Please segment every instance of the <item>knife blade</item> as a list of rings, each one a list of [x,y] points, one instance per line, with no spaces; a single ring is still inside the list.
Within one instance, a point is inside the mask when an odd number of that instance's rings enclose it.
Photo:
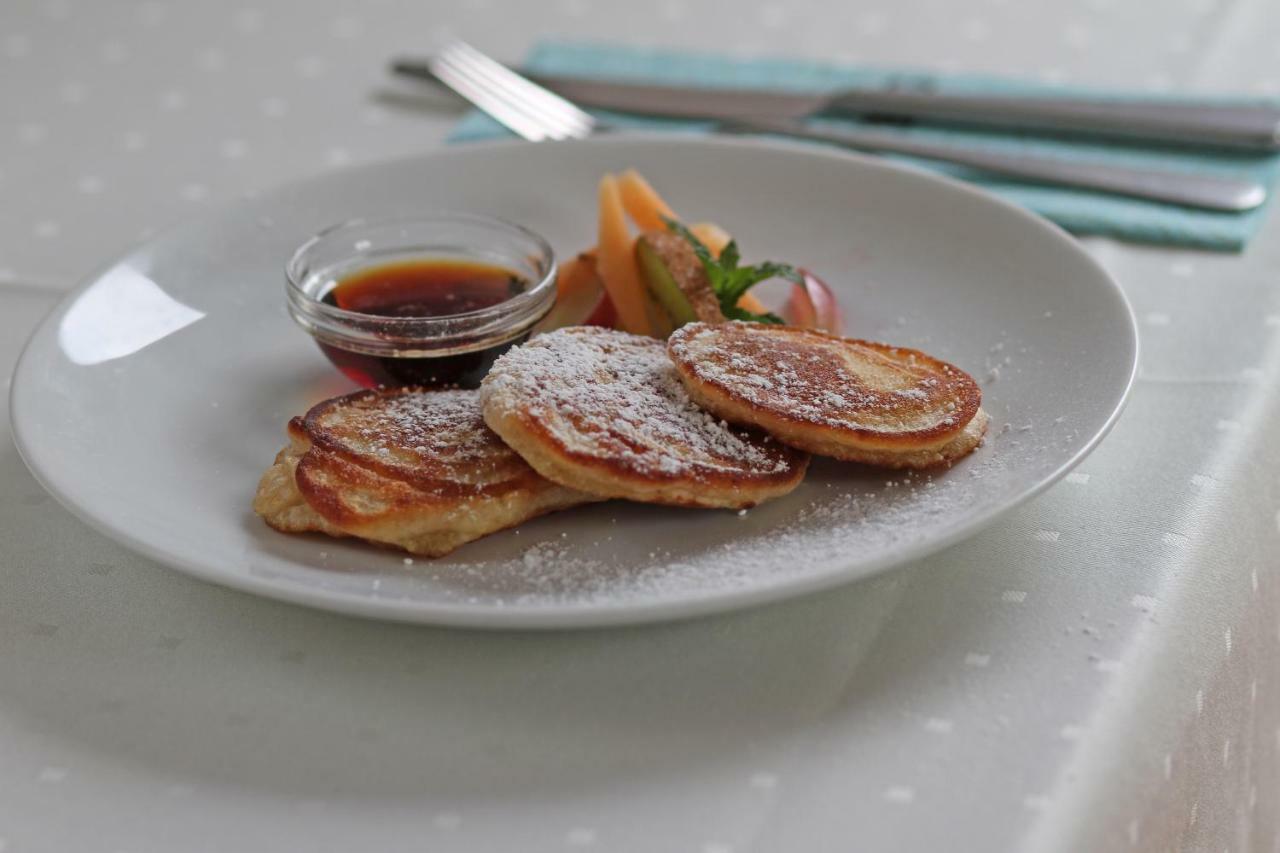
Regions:
[[[1280,107],[1268,104],[1175,103],[1151,99],[1116,99],[1046,96],[983,95],[942,92],[916,86],[879,89],[859,88],[828,92],[784,92],[734,88],[629,83],[534,73],[525,75],[581,106],[647,115],[725,121],[738,119],[795,120],[822,114],[1020,129],[1044,130],[1172,144],[1266,151],[1280,150]],[[430,79],[430,73],[421,62],[400,61],[392,66],[397,73]]]

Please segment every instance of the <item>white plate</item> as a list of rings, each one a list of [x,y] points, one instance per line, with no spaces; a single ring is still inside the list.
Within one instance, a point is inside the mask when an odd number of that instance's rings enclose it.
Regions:
[[[35,475],[61,502],[99,530],[154,559],[210,581],[290,601],[374,618],[483,627],[565,627],[654,621],[769,601],[861,578],[955,543],[1050,484],[1080,460],[1115,422],[1136,370],[1136,324],[1120,288],[1070,237],[1041,219],[969,187],[870,159],[790,144],[666,137],[617,137],[556,144],[479,144],[327,175],[230,207],[162,235],[95,276],[57,307],[34,334],[15,372],[11,411],[17,446]],[[290,537],[270,531],[249,509],[258,478],[283,442],[287,417],[349,387],[285,314],[282,267],[290,252],[311,233],[340,220],[451,208],[498,215],[542,232],[563,256],[593,241],[596,181],[603,172],[633,166],[647,174],[685,218],[717,220],[733,231],[749,257],[801,262],[822,274],[840,295],[850,334],[924,349],[971,372],[982,385],[993,428],[986,446],[948,472],[911,478],[818,459],[798,491],[743,515],[610,503],[555,514],[464,547],[448,558],[405,563],[403,555],[321,537]]]

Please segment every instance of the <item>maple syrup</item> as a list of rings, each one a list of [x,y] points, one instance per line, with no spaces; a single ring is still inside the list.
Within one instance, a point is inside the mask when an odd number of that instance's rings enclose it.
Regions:
[[[483,311],[523,293],[529,282],[511,269],[476,261],[445,259],[417,259],[367,267],[339,280],[319,301],[345,311],[388,318],[443,318]],[[374,355],[345,349],[320,341],[320,346],[335,365],[352,380],[369,388],[382,385],[408,385],[476,387],[499,355],[525,339],[526,335],[486,348],[423,357]]]

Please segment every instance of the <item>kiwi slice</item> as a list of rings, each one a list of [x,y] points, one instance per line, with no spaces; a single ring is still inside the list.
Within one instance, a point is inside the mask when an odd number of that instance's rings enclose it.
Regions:
[[[642,277],[651,295],[669,316],[675,329],[695,320],[712,323],[726,321],[701,262],[687,241],[675,233],[663,231],[652,231],[644,234],[636,241],[636,255]]]

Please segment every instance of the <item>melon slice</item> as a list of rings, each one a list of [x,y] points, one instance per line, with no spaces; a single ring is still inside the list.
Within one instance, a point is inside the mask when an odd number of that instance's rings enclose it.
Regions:
[[[599,204],[597,263],[600,276],[618,315],[619,325],[624,331],[641,335],[652,335],[654,331],[650,319],[649,299],[637,266],[634,253],[634,239],[627,224],[617,179],[608,173],[600,181],[598,194]]]

